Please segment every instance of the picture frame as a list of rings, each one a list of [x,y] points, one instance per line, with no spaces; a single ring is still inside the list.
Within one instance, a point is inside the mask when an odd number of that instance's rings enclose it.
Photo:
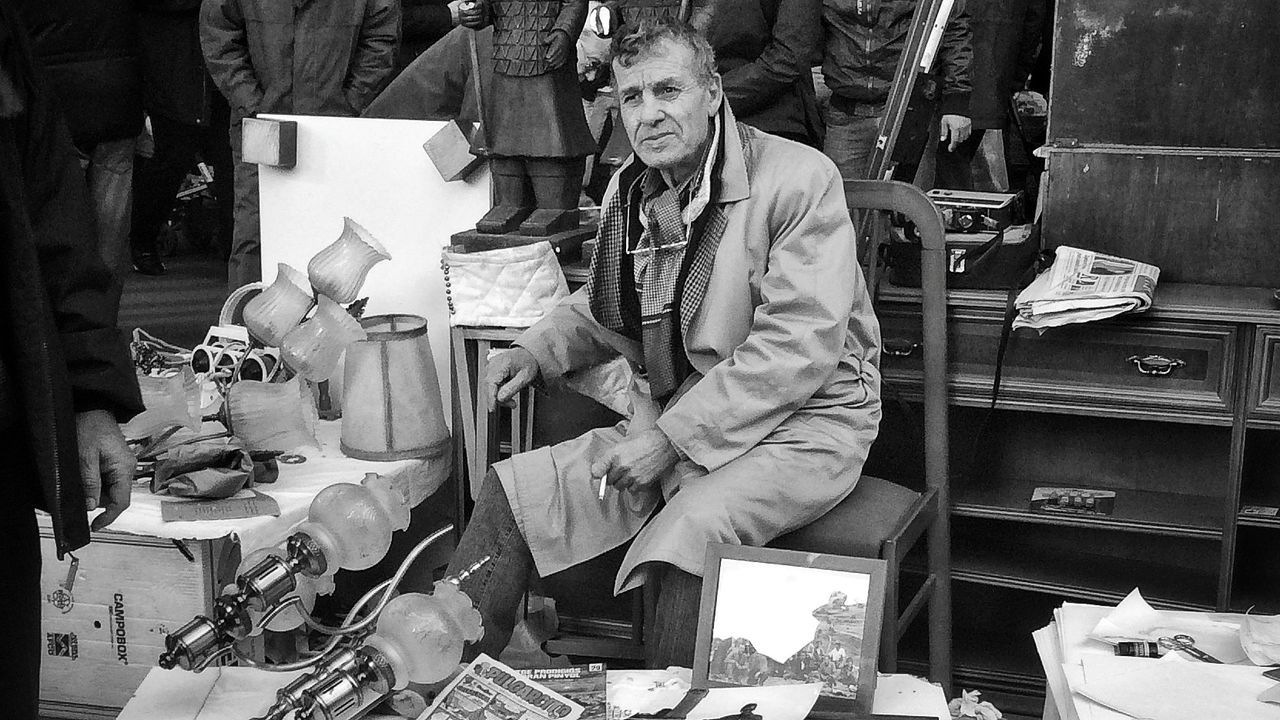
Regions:
[[[885,598],[886,562],[882,560],[715,543],[707,547],[692,677],[693,688],[757,686],[779,681],[824,682],[825,686],[813,711],[817,713],[870,716],[875,687]]]

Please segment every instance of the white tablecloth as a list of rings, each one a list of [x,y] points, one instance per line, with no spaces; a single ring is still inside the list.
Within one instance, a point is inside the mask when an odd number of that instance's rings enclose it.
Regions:
[[[226,667],[209,669],[199,674],[177,670],[152,669],[116,720],[244,720],[262,715],[274,702],[275,691],[292,680],[297,674],[282,674],[247,668]],[[920,678],[899,674],[883,674],[878,678],[872,713],[880,715],[914,715],[949,720],[949,715],[942,689]],[[379,716],[370,715],[364,720],[373,720]]]
[[[408,491],[411,504],[415,506],[437,491],[449,476],[451,457],[448,452],[436,458],[383,462],[364,461],[346,457],[339,448],[341,423],[337,421],[319,422],[316,434],[321,448],[301,448],[296,453],[305,456],[307,461],[299,464],[279,464],[279,477],[276,483],[256,486],[258,490],[274,498],[280,507],[279,517],[259,517],[222,521],[194,521],[164,522],[161,517],[162,496],[152,494],[144,487],[135,487],[130,506],[108,529],[114,531],[164,538],[204,540],[232,536],[240,542],[242,555],[283,542],[298,524],[305,520],[311,501],[322,489],[339,482],[358,483],[368,471],[389,477],[399,487]]]

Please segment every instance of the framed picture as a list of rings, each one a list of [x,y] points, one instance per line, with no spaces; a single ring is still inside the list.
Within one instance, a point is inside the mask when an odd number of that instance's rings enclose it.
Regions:
[[[708,545],[693,672],[694,688],[821,682],[824,686],[815,711],[870,714],[884,608],[886,562],[879,560],[722,544]]]

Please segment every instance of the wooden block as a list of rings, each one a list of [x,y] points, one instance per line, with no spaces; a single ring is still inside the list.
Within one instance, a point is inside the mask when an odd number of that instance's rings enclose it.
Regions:
[[[423,144],[424,149],[444,180],[448,182],[463,180],[486,160],[471,153],[471,139],[477,127],[469,123],[465,126],[456,120],[448,123]]]
[[[288,120],[272,120],[257,118],[245,118],[242,122],[242,157],[245,162],[284,168],[292,168],[296,165],[297,145],[297,122]]]
[[[110,532],[95,533],[92,544],[75,552],[78,561],[69,592],[66,588],[72,561],[58,561],[47,516],[41,516],[42,579],[42,630],[46,644],[41,666],[41,706],[46,715],[73,710],[77,717],[115,717],[164,651],[164,637],[197,615],[210,613],[213,600],[235,572],[238,558],[227,554],[229,539],[185,542],[195,560],[188,560],[170,540]]]
[[[482,233],[472,229],[451,235],[452,249],[458,252],[469,253],[504,248],[517,247],[544,241],[550,243],[562,264],[576,262],[582,257],[583,243],[596,237],[596,227],[585,225],[580,227],[547,236],[530,236],[517,233],[499,234]]]

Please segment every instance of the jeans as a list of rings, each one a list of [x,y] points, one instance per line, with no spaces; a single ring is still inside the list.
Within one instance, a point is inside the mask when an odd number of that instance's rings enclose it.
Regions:
[[[241,149],[242,133],[240,121],[236,121],[230,128],[230,137],[234,167],[234,228],[228,266],[228,292],[232,291],[243,285],[261,280],[261,258],[258,168],[256,164],[243,162]]]
[[[98,143],[90,152],[88,165],[86,169],[86,181],[98,232],[99,250],[103,261],[115,276],[119,277],[127,264],[126,249],[129,239],[132,198],[132,181],[135,138]]]
[[[878,134],[880,118],[876,117],[864,117],[845,112],[834,107],[829,107],[827,113],[828,123],[823,151],[836,165],[843,179],[848,180],[866,179],[870,161]]]
[[[463,659],[468,662],[481,653],[497,658],[510,640],[524,596],[536,571],[530,551],[521,533],[500,480],[492,470],[481,484],[470,520],[448,566],[447,574],[452,577],[487,555],[490,561],[461,583],[460,587],[473,601],[483,617],[485,633],[481,640],[465,649]],[[648,666],[656,668],[678,665],[691,668],[697,631],[698,609],[701,593],[701,578],[666,564],[659,564],[650,571],[648,580],[656,586],[655,610],[646,617],[644,641]],[[410,572],[402,585],[406,591],[427,592],[432,578]]]

